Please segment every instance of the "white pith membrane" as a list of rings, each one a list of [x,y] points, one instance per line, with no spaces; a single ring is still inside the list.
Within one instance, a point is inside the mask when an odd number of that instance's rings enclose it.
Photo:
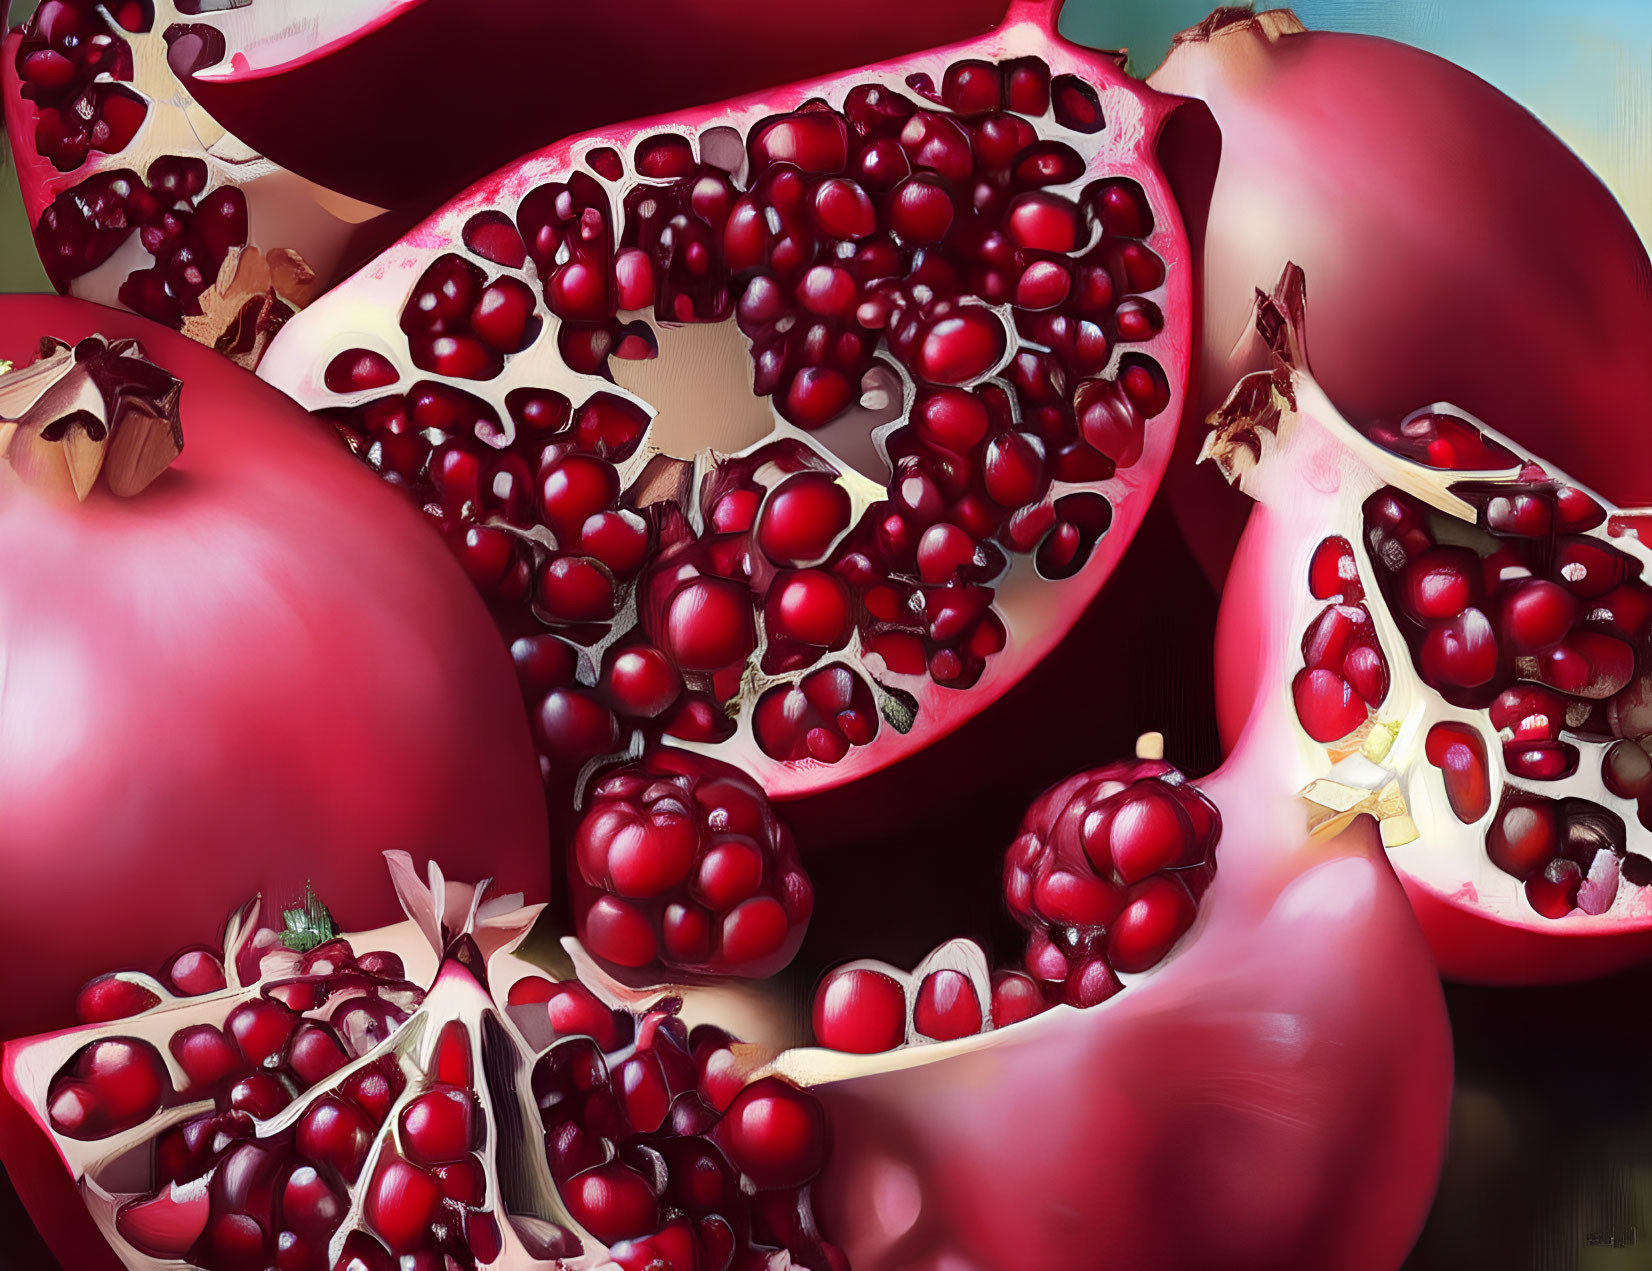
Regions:
[[[554,146],[473,188],[282,330],[258,373],[310,409],[327,413],[362,458],[409,489],[444,530],[490,602],[517,655],[549,774],[596,768],[656,743],[699,749],[748,770],[773,797],[825,787],[882,767],[966,721],[1056,644],[1093,593],[1128,543],[1170,453],[1187,341],[1187,291],[1174,204],[1149,160],[1164,111],[1112,65],[1020,20],[977,42],[689,113],[705,121],[631,125]],[[912,86],[948,84],[948,69],[980,61],[1037,65],[1103,121],[1095,132],[1064,126],[1052,105],[1031,114],[1038,143],[1060,143],[1083,160],[1078,176],[1038,188],[1079,208],[1080,240],[1066,251],[1029,250],[1000,268],[1001,303],[986,305],[961,283],[965,326],[989,316],[1003,349],[982,369],[923,388],[888,347],[883,326],[861,328],[856,306],[822,322],[799,301],[757,339],[776,349],[805,324],[864,340],[847,406],[809,429],[788,420],[788,390],[800,367],[820,367],[794,350],[770,396],[757,395],[754,346],[734,318],[749,272],[733,274],[720,299],[654,236],[681,235],[722,269],[722,231],[688,212],[690,181],[721,182],[732,200],[755,188],[748,138],[811,101],[840,107],[856,87],[875,86],[947,121],[954,113]],[[1089,324],[1106,353],[1082,373],[1062,366],[1064,425],[1082,449],[1071,402],[1127,400],[1112,384],[1120,374],[1158,399],[1149,419],[1127,404],[1141,438],[1109,477],[1045,483],[1052,466],[1009,377],[1016,354],[1046,347],[1017,333],[1010,299],[1025,262],[1133,247],[1136,240],[1106,239],[1083,194],[1116,178],[1141,190],[1152,226],[1141,242],[1161,265],[1155,285],[1137,293],[1116,287],[1110,305],[1153,327],[1139,339],[1115,338],[1112,315]],[[925,447],[908,415],[943,382],[991,400],[991,432],[961,460],[971,496],[988,509],[981,534],[939,533],[958,557],[937,549],[933,572],[884,564],[874,530],[889,511],[893,446]],[[765,556],[758,539],[776,486],[812,471],[847,496],[848,516],[804,557]],[[726,621],[748,628],[704,659],[669,648],[641,702],[614,688],[614,661],[641,641],[656,658],[683,600],[690,636],[705,592],[738,599]],[[464,323],[424,333],[441,300],[421,280],[454,270],[453,257],[477,271],[470,286],[532,309],[511,319],[505,344],[490,346]],[[559,529],[542,502],[541,483],[570,458],[599,460],[584,476],[617,492]],[[982,454],[993,437],[1037,455],[1029,502],[994,505],[982,493]],[[818,639],[775,637],[766,611],[796,570],[826,607]],[[568,273],[589,258],[613,302],[584,321],[564,321],[545,297],[591,281]],[[910,543],[966,516],[948,494],[948,507],[907,518]],[[852,264],[856,240],[821,230],[817,265]],[[530,241],[560,196],[565,211],[541,265]],[[855,177],[840,165],[803,172],[806,199],[834,177]],[[689,176],[639,177],[637,151],[662,168],[692,163]],[[621,306],[628,286],[690,321],[663,320],[651,305]],[[999,539],[1016,512],[1032,537],[1016,550]],[[761,268],[767,274],[782,220],[770,208]],[[600,594],[589,612],[568,604],[574,581]],[[555,429],[535,435],[521,415],[531,404]],[[870,578],[845,580],[854,554],[873,561]],[[1056,561],[1056,538],[1074,555],[1042,576],[1035,558]],[[650,258],[646,291],[636,281],[639,242]],[[754,722],[766,693],[769,730],[760,740]],[[869,609],[866,594],[886,577],[894,582]],[[684,219],[661,228],[680,191]],[[967,189],[960,180],[952,194],[961,221]],[[921,183],[945,181],[913,162]],[[857,307],[877,289],[857,284]]]
[[[279,323],[318,294],[342,263],[354,234],[383,209],[332,192],[266,161],[217,124],[190,97],[172,63],[188,68],[236,58],[243,48],[295,32],[344,34],[384,3],[260,3],[233,7],[189,0],[44,0],[0,47],[0,69],[9,135],[28,215],[48,275],[59,291],[142,313],[252,367]]]
[[[1254,337],[1270,355],[1271,369],[1247,375],[1212,421],[1203,453],[1258,503],[1235,562],[1236,592],[1273,605],[1224,606],[1224,626],[1243,625],[1234,666],[1241,677],[1257,670],[1257,692],[1277,699],[1293,726],[1276,760],[1313,806],[1315,823],[1331,828],[1364,811],[1379,818],[1384,844],[1402,876],[1456,903],[1478,908],[1505,923],[1560,934],[1639,924],[1652,917],[1648,798],[1614,793],[1603,776],[1614,747],[1646,747],[1652,723],[1646,705],[1652,662],[1647,619],[1645,513],[1615,507],[1482,422],[1444,403],[1421,408],[1398,423],[1356,426],[1342,417],[1311,376],[1304,332],[1303,273],[1292,264],[1271,298],[1258,293]],[[1344,736],[1316,742],[1298,717],[1292,683],[1309,672],[1305,644],[1320,615],[1342,602],[1364,605],[1384,669],[1366,681],[1387,685],[1367,703],[1347,678],[1356,725]],[[1468,605],[1488,615],[1493,651],[1461,634],[1429,636],[1431,630],[1473,618],[1408,615],[1407,564],[1437,547],[1474,549],[1487,576],[1469,573]],[[1544,578],[1578,593],[1545,644],[1514,650],[1505,631],[1507,599]],[[1550,815],[1549,848],[1517,877],[1488,856],[1488,839],[1501,823],[1507,839],[1537,843],[1534,815]],[[1358,578],[1310,592],[1316,551],[1333,537],[1349,543]],[[1496,670],[1455,685],[1440,673],[1444,657],[1469,658],[1472,645],[1496,660]],[[1427,450],[1445,464],[1457,457],[1499,460],[1494,466],[1432,467],[1385,448],[1370,433]],[[1373,502],[1387,490],[1416,512],[1386,530]],[[1498,695],[1534,692],[1558,700],[1556,713],[1539,700],[1527,715],[1497,706]],[[1463,745],[1440,767],[1427,756],[1430,731],[1442,725],[1440,759],[1452,728]],[[1425,680],[1418,657],[1430,638],[1439,686]],[[1399,539],[1419,527],[1433,547],[1402,549]],[[1454,810],[1445,783],[1452,770],[1465,816]],[[1523,879],[1530,879],[1552,913],[1536,909]],[[1512,775],[1505,765],[1505,745],[1522,770]],[[1597,650],[1598,664],[1573,649]],[[1570,673],[1570,692],[1555,682]]]
[[[9,1097],[16,1099],[60,1160],[96,1227],[123,1264],[135,1271],[263,1265],[378,1271],[397,1267],[632,1268],[631,1257],[657,1228],[696,1223],[661,1197],[654,1225],[605,1241],[583,1227],[562,1199],[582,1176],[553,1177],[546,1123],[570,1105],[546,1094],[544,1074],[578,1055],[599,1096],[647,1099],[663,1073],[672,1082],[671,1120],[617,1143],[597,1138],[597,1125],[613,1126],[615,1112],[587,1112],[589,1142],[607,1171],[621,1166],[658,1189],[669,1186],[657,1147],[714,1153],[741,1206],[780,1205],[808,1247],[764,1250],[745,1212],[705,1215],[769,1267],[817,1265],[835,1271],[821,1252],[808,1201],[808,1180],[755,1184],[732,1163],[723,1112],[736,1112],[755,1055],[773,1053],[775,1008],[758,993],[706,989],[672,997],[611,982],[570,938],[556,970],[541,967],[521,955],[542,905],[523,906],[519,894],[487,897],[487,886],[447,882],[433,860],[422,882],[409,856],[385,853],[407,922],[362,933],[338,933],[314,898],[287,913],[285,933],[259,926],[256,898],[230,916],[221,950],[197,946],[183,951],[160,977],[132,970],[101,976],[82,992],[81,1009],[103,1003],[102,1018],[82,1026],[6,1044],[3,1061]],[[470,1137],[438,1157],[422,1156],[411,1144],[408,1114],[430,1097],[461,1100]],[[153,1070],[161,1086],[110,1121],[111,1087],[78,1066],[90,1047],[116,1044],[138,1059],[124,1057],[105,1073]],[[226,1021],[238,1007],[293,1002],[296,1014],[261,1062]],[[173,1042],[183,1030],[220,1029],[235,1063],[194,1087]],[[219,989],[189,994],[172,979],[195,948],[222,967]],[[331,1050],[310,1051],[337,1066],[311,1080],[301,1071],[295,1041],[308,1029],[333,1025]],[[355,1127],[353,1171],[321,1120],[313,1148],[301,1144],[316,1110]],[[291,1101],[271,1114],[236,1109],[233,1092],[256,1081],[267,1085],[250,1097],[268,1102],[275,1082]],[[262,1206],[275,1223],[248,1247],[240,1215]],[[429,1204],[424,1221],[385,1216],[423,1191]],[[299,1175],[313,1209],[295,1218],[290,1180]],[[76,1134],[58,1116],[91,1107],[94,1119]],[[573,1015],[548,1014],[547,998],[571,993]],[[753,1042],[738,1042],[708,1020],[741,1029]],[[176,1161],[174,1181],[165,1181],[161,1157]],[[310,937],[306,953],[287,947],[296,935]]]

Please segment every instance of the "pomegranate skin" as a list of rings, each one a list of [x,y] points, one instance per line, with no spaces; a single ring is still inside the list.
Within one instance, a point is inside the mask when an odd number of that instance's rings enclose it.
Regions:
[[[1400,1265],[1428,1213],[1443,1156],[1452,1077],[1449,1030],[1435,970],[1367,817],[1329,843],[1303,843],[1299,810],[1265,801],[1266,777],[1252,767],[1201,784],[1222,809],[1225,828],[1218,869],[1194,927],[1163,967],[1096,1008],[1057,1007],[985,1047],[815,1087],[834,1126],[834,1158],[814,1192],[823,1225],[865,1271],[956,1263],[1005,1271],[1026,1266],[1299,1267],[1388,1269]]]
[[[342,922],[361,929],[395,917],[380,854],[391,847],[444,858],[503,890],[549,893],[548,831],[536,763],[509,659],[483,607],[437,537],[288,402],[222,358],[146,320],[65,298],[22,296],[0,299],[0,357],[27,363],[43,334],[74,341],[92,334],[139,339],[150,358],[182,379],[183,455],[144,492],[120,500],[100,485],[78,506],[20,486],[9,469],[0,476],[0,802],[6,809],[0,852],[8,882],[0,914],[12,954],[30,959],[0,1005],[0,1036],[68,1023],[77,985],[110,968],[160,964],[193,933],[215,929],[228,898],[262,892],[274,903],[297,901],[309,880]]]
[[[1252,366],[1229,358],[1249,324],[1255,291],[1269,292],[1287,260],[1303,267],[1315,300],[1311,348],[1316,375],[1349,418],[1397,417],[1425,402],[1450,401],[1541,454],[1578,480],[1626,505],[1646,498],[1652,453],[1636,435],[1652,404],[1652,266],[1633,226],[1606,187],[1571,150],[1523,107],[1471,73],[1427,52],[1372,36],[1304,31],[1287,11],[1255,15],[1226,9],[1223,24],[1187,32],[1147,82],[1162,91],[1202,100],[1221,131],[1221,151],[1202,242],[1202,329],[1190,400],[1201,419]],[[1186,470],[1172,488],[1174,505],[1214,579],[1222,576],[1247,509],[1203,466]],[[1531,199],[1539,198],[1544,231],[1532,232]]]
[[[260,152],[331,189],[385,205],[444,196],[517,156],[605,123],[669,111],[865,64],[985,33],[1002,19],[1009,0],[919,0],[893,7],[874,0],[849,0],[826,9],[756,0],[632,0],[570,9],[518,0],[479,6],[464,0],[376,0],[357,30],[324,43],[277,38],[188,78],[189,90],[215,119]],[[461,67],[487,67],[461,94],[430,92]],[[547,92],[546,55],[565,48],[574,55],[561,60]]]

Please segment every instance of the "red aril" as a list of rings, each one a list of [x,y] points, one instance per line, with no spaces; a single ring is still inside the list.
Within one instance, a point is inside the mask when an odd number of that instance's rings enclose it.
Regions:
[[[1398,419],[1424,403],[1448,400],[1619,503],[1646,498],[1649,474],[1633,423],[1652,410],[1652,309],[1645,286],[1648,255],[1634,227],[1603,181],[1539,119],[1472,72],[1419,49],[1365,35],[1306,30],[1286,9],[1257,13],[1226,6],[1180,38],[1149,81],[1153,88],[1202,101],[1221,136],[1201,252],[1202,329],[1192,406],[1203,418],[1257,362],[1229,356],[1248,331],[1255,292],[1271,290],[1286,260],[1302,266],[1315,293],[1314,362],[1327,393],[1351,418]],[[1177,511],[1213,577],[1222,576],[1247,511],[1208,472],[1173,483]],[[1564,230],[1534,236],[1525,210],[1534,191],[1542,191],[1545,221]]]
[[[387,204],[444,195],[499,165],[554,140],[623,118],[657,114],[782,82],[876,61],[987,31],[1004,16],[1009,0],[920,0],[893,10],[866,0],[848,0],[827,13],[741,0],[733,4],[672,0],[648,8],[646,29],[638,28],[638,13],[600,6],[573,13],[517,3],[481,14],[459,0],[378,0],[345,6],[303,0],[310,22],[270,30],[189,78],[189,88],[209,111],[263,153],[329,187]],[[650,158],[649,171],[672,176],[685,151],[666,145]],[[466,93],[446,96],[427,91],[471,67],[487,71],[466,77]],[[545,81],[546,58],[558,61],[554,83]]]
[[[294,20],[290,6],[245,6],[228,22],[188,0],[132,0],[116,6],[85,0],[43,0],[0,47],[0,89],[24,202],[45,271],[57,290],[131,310],[182,332],[251,368],[280,324],[321,291],[362,248],[360,238],[384,233],[374,223],[382,209],[306,180],[265,160],[201,110],[184,83],[194,68],[234,56]],[[325,25],[337,5],[310,5]]]
[[[1599,974],[1646,956],[1652,945],[1645,890],[1652,882],[1652,787],[1640,765],[1652,727],[1641,706],[1652,671],[1652,592],[1643,576],[1650,558],[1632,516],[1454,405],[1424,405],[1399,419],[1346,417],[1313,376],[1306,358],[1304,275],[1291,265],[1271,298],[1258,297],[1257,326],[1273,366],[1242,383],[1214,421],[1205,452],[1257,502],[1227,589],[1218,639],[1219,716],[1226,739],[1236,741],[1253,701],[1274,682],[1310,673],[1294,664],[1295,630],[1310,661],[1329,612],[1321,557],[1336,543],[1338,586],[1353,596],[1385,673],[1370,693],[1350,692],[1350,710],[1334,716],[1297,694],[1296,733],[1277,760],[1327,818],[1363,808],[1381,817],[1385,842],[1447,976],[1491,983],[1551,982]]]
[[[520,659],[547,769],[564,788],[591,762],[684,743],[745,769],[776,799],[843,785],[924,748],[1003,695],[1062,638],[1111,572],[1144,514],[1174,440],[1190,321],[1185,238],[1155,155],[1166,105],[1123,76],[1113,59],[1072,47],[1052,34],[1048,6],[1024,5],[981,40],[570,139],[518,161],[465,192],[286,330],[260,373],[336,426],[359,457],[415,496],[470,566]],[[483,320],[481,296],[513,279],[532,289],[534,315],[501,340]],[[592,530],[599,517],[635,530],[623,549]],[[631,953],[647,952],[639,930],[614,916]],[[703,940],[691,919],[678,933],[685,951]],[[1073,283],[1058,297],[1051,268]],[[778,929],[769,909],[757,935]]]
[[[0,299],[0,354],[17,368],[0,384],[5,456],[0,461],[0,622],[8,665],[0,722],[0,800],[5,806],[8,887],[0,915],[20,946],[54,951],[5,995],[0,1035],[64,1024],[76,986],[113,967],[144,965],[178,995],[211,995],[227,971],[217,959],[184,949],[178,933],[208,933],[221,916],[219,897],[258,891],[295,900],[311,879],[354,924],[389,918],[378,855],[391,847],[433,850],[467,842],[470,862],[507,884],[546,889],[544,801],[508,662],[470,587],[416,517],[329,445],[300,412],[234,365],[147,321],[55,296]],[[116,421],[112,440],[100,450],[70,428],[68,447],[38,440],[68,413],[61,396],[41,395],[52,382]],[[146,409],[164,411],[181,383],[176,417],[185,448],[169,469],[154,473],[174,434],[143,430]],[[88,1007],[102,989],[88,990],[85,1018],[127,1015],[145,1002]],[[62,911],[39,896],[73,897],[77,935],[65,943]],[[89,366],[108,384],[107,397],[93,390]],[[99,332],[116,344],[87,344]]]

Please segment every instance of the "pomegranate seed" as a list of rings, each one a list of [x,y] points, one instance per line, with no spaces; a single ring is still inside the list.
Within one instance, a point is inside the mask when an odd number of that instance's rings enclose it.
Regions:
[[[1072,278],[1067,267],[1058,261],[1046,260],[1035,260],[1024,269],[1017,282],[1015,292],[1015,303],[1019,308],[1031,310],[1053,309],[1067,299],[1072,287]]]
[[[848,493],[836,482],[822,474],[800,474],[789,478],[775,489],[764,508],[758,531],[758,542],[765,554],[778,564],[789,565],[809,564],[823,557],[837,537],[848,526],[851,510]]]
[[[1614,794],[1624,798],[1645,799],[1652,791],[1652,756],[1638,741],[1620,740],[1612,745],[1603,759],[1602,775],[1607,788]]]
[[[229,1107],[259,1120],[270,1119],[291,1103],[294,1092],[284,1080],[268,1072],[257,1072],[243,1078],[232,1086],[228,1098]]]
[[[592,1038],[603,1051],[614,1050],[621,1042],[614,1012],[599,1002],[585,986],[573,980],[556,984],[547,1001],[547,1013],[552,1026],[560,1036],[586,1036]]]
[[[741,1091],[727,1111],[718,1128],[732,1163],[760,1189],[800,1186],[818,1174],[825,1161],[826,1133],[824,1113],[814,1098],[776,1078],[763,1078]]]
[[[215,951],[204,948],[194,948],[181,951],[174,955],[163,972],[163,977],[175,992],[183,996],[200,996],[222,990],[226,985],[225,971]]]
[[[1052,104],[1055,118],[1062,126],[1081,133],[1093,133],[1105,127],[1099,97],[1095,88],[1072,75],[1059,75],[1054,77],[1051,86]]]
[[[288,1176],[282,1196],[282,1214],[284,1222],[298,1234],[318,1243],[325,1242],[341,1223],[348,1207],[348,1201],[312,1166],[300,1165]]]
[[[610,665],[607,682],[614,706],[619,713],[633,717],[652,718],[667,709],[683,693],[683,681],[676,669],[660,651],[648,646],[640,646],[620,651]]]
[[[329,1096],[316,1103],[298,1123],[296,1143],[300,1155],[313,1164],[333,1168],[350,1183],[357,1178],[365,1161],[373,1136],[373,1127],[360,1111],[339,1099]]]
[[[214,1086],[241,1066],[242,1058],[238,1048],[218,1028],[204,1024],[182,1029],[169,1040],[169,1048],[189,1079],[192,1089]]]
[[[1542,916],[1553,919],[1565,917],[1576,907],[1582,879],[1582,871],[1576,862],[1563,858],[1549,861],[1540,876],[1527,879],[1524,889],[1529,903]]]
[[[620,966],[643,967],[655,961],[657,954],[656,940],[648,919],[640,910],[612,896],[602,896],[592,903],[585,916],[584,941],[596,956]]]
[[[395,384],[401,376],[391,362],[381,354],[362,349],[351,349],[337,355],[329,364],[324,375],[324,383],[329,391],[342,394],[356,393]]]
[[[1141,457],[1145,439],[1143,412],[1124,390],[1122,385],[1098,380],[1088,380],[1078,386],[1074,401],[1080,432],[1090,446],[1122,468],[1134,465]]]
[[[1562,744],[1549,744],[1519,747],[1511,745],[1504,746],[1504,763],[1510,775],[1530,780],[1547,781],[1558,780],[1575,772],[1578,764],[1578,753],[1575,747]]]
[[[1011,971],[998,971],[993,974],[991,1016],[994,1028],[1003,1028],[1042,1012],[1048,1006],[1033,980],[1022,973]]]
[[[1028,250],[1064,253],[1076,249],[1079,239],[1078,209],[1068,200],[1042,192],[1030,192],[1017,197],[1010,205],[1006,221],[1008,234],[1017,247]]]
[[[225,1028],[235,1039],[246,1059],[254,1064],[266,1064],[283,1050],[298,1021],[298,1016],[278,1002],[264,999],[244,1003],[233,1010],[226,1019]]]
[[[971,537],[957,526],[941,523],[930,527],[919,541],[917,555],[919,577],[926,583],[934,585],[950,581],[975,561],[977,546]]]
[[[839,648],[846,642],[849,632],[850,617],[849,598],[846,591],[834,575],[824,570],[809,569],[782,575],[773,584],[766,625],[771,636],[825,648]]]
[[[616,725],[612,713],[592,698],[567,689],[555,689],[544,697],[536,715],[535,722],[539,736],[552,755],[570,762],[578,762],[607,751],[614,743]]]
[[[1495,633],[1484,612],[1469,606],[1453,617],[1430,627],[1420,649],[1419,668],[1425,680],[1436,687],[1474,688],[1489,682],[1496,673],[1499,654]]]
[[[439,1211],[441,1191],[434,1178],[428,1173],[404,1161],[392,1160],[381,1165],[367,1192],[363,1212],[372,1229],[383,1239],[393,1253],[404,1254],[415,1252],[426,1242],[430,1228]]]
[[[895,194],[889,211],[891,229],[903,240],[916,244],[938,243],[945,237],[955,217],[953,201],[942,184],[929,177],[918,175],[904,181]]]
[[[784,945],[790,933],[792,924],[780,902],[768,896],[759,896],[743,902],[732,910],[723,920],[721,939],[724,958],[733,965],[757,963],[773,957]]]
[[[665,622],[664,644],[680,668],[689,671],[715,671],[742,663],[755,646],[750,607],[742,588],[720,579],[698,578],[684,585],[671,599]]]
[[[1194,903],[1185,886],[1178,879],[1161,875],[1142,881],[1126,893],[1124,906],[1108,931],[1107,954],[1111,966],[1118,971],[1127,973],[1145,971],[1160,961],[1192,923],[1195,913]]]
[[[873,233],[877,227],[876,214],[870,199],[860,187],[852,181],[842,178],[831,178],[821,183],[816,189],[814,197],[815,216],[823,231],[839,239],[862,239]]]
[[[1535,579],[1518,588],[1503,601],[1502,628],[1514,650],[1519,653],[1534,653],[1555,645],[1567,634],[1578,611],[1577,602],[1567,590],[1552,582]]]
[[[961,385],[982,376],[994,367],[1005,351],[1005,335],[1002,325],[990,311],[970,305],[958,313],[934,324],[922,340],[913,369],[927,382],[939,385]]]
[[[980,1033],[982,1026],[981,1004],[975,990],[968,978],[956,970],[940,969],[927,976],[920,987],[915,1003],[913,1020],[916,1032],[940,1042]]]
[[[1157,871],[1191,863],[1195,844],[1187,818],[1171,798],[1150,785],[1143,784],[1125,792],[1113,810],[1108,827],[1107,842],[1112,866],[1123,883],[1139,882]],[[1106,868],[1102,861],[1095,861],[1098,869]],[[1086,851],[1090,852],[1090,844],[1086,840]]]
[[[474,1123],[475,1099],[467,1090],[441,1087],[419,1096],[401,1113],[402,1144],[412,1162],[426,1166],[461,1160],[471,1151],[475,1135]]]
[[[1537,803],[1522,803],[1505,806],[1493,821],[1486,842],[1488,857],[1503,871],[1521,879],[1534,879],[1554,857],[1559,847],[1560,827],[1554,804],[1550,800]]]
[[[83,1024],[103,1023],[136,1015],[160,1004],[160,998],[149,989],[109,973],[89,981],[80,991],[76,1000],[76,1014]]]
[[[777,163],[790,163],[805,173],[831,174],[843,171],[847,163],[848,149],[847,129],[843,119],[833,112],[811,111],[782,116],[758,128],[751,136],[749,142],[753,172],[758,173]]]
[[[1368,715],[1367,705],[1336,672],[1322,669],[1304,669],[1295,676],[1292,683],[1293,700],[1299,721],[1312,739],[1322,743],[1337,741],[1365,722]]]
[[[479,1207],[485,1203],[486,1193],[486,1181],[480,1163],[473,1158],[434,1166],[431,1171],[446,1198],[471,1207]]]
[[[658,1226],[657,1202],[652,1191],[643,1176],[617,1161],[592,1168],[577,1176],[562,1189],[563,1199],[574,1219],[598,1240],[609,1243],[646,1234]]]
[[[907,1009],[904,989],[889,976],[864,968],[846,968],[831,972],[818,987],[813,1008],[813,1028],[817,1044],[837,1050],[861,1054],[882,1052],[896,1048],[905,1041]]]
[[[1481,819],[1490,808],[1490,785],[1484,744],[1478,732],[1468,725],[1438,722],[1429,731],[1425,744],[1425,753],[1430,763],[1441,769],[1448,800],[1456,817],[1465,824],[1471,824]]]

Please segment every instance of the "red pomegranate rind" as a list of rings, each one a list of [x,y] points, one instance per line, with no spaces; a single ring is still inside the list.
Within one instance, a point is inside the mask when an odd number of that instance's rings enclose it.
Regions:
[[[1182,385],[1188,311],[1183,232],[1151,151],[1171,103],[1145,97],[1111,62],[1060,42],[1018,10],[1016,22],[976,43],[560,143],[475,186],[341,288],[312,319],[290,324],[263,375],[335,424],[359,456],[411,493],[446,533],[512,639],[566,644],[524,679],[547,767],[567,773],[641,738],[691,741],[751,771],[774,797],[839,784],[924,746],[1004,692],[1065,632],[1127,544],[1169,455]],[[501,328],[482,322],[483,295],[513,279],[529,285],[536,305]],[[1095,132],[1066,94],[1050,105],[1034,89],[1066,76],[1093,86],[1102,114]],[[947,67],[986,65],[948,100]]]
[[[226,34],[180,0],[128,0],[108,6],[87,0],[45,0],[0,46],[0,89],[27,213],[46,273],[57,290],[133,310],[208,344],[251,367],[282,322],[315,295],[341,263],[352,239],[380,209],[323,190],[260,159],[192,103],[177,76],[179,66],[226,53]],[[243,20],[236,35],[251,33]]]
[[[618,972],[763,977],[776,973],[794,957],[813,909],[813,887],[799,862],[793,838],[759,787],[737,769],[694,753],[666,751],[604,774],[590,789],[567,856],[572,899],[578,934],[587,951]]]
[[[383,0],[370,6],[318,5],[319,30],[298,23],[273,32],[189,78],[190,89],[207,110],[263,153],[332,189],[387,205],[444,195],[518,155],[611,121],[653,114],[882,59],[989,30],[1005,13],[1007,0],[917,0],[894,11],[871,0],[851,0],[826,14],[786,6],[744,8],[671,3],[652,10],[646,38],[630,15],[599,6],[574,15],[518,4],[479,23],[463,0]],[[470,65],[490,68],[461,99],[438,104],[419,87]],[[545,52],[571,44],[580,50],[548,85],[543,74]],[[302,126],[293,103],[324,102],[329,128]],[[414,153],[424,156],[417,165],[396,157]]]
[[[1562,981],[1628,963],[1652,948],[1652,840],[1646,838],[1652,716],[1645,705],[1652,666],[1652,591],[1644,577],[1652,558],[1637,535],[1613,531],[1615,508],[1457,408],[1437,402],[1398,421],[1346,422],[1305,370],[1302,274],[1293,267],[1260,309],[1259,330],[1274,352],[1276,370],[1252,377],[1218,414],[1208,450],[1264,504],[1241,552],[1249,585],[1287,587],[1287,624],[1301,623],[1302,668],[1291,683],[1295,721],[1310,744],[1300,749],[1304,787],[1325,818],[1373,810],[1448,974],[1493,982]],[[1225,618],[1222,643],[1237,687],[1266,672],[1267,656]],[[1223,728],[1231,738],[1245,691],[1223,692]],[[1371,673],[1371,692],[1355,687],[1361,670]]]

